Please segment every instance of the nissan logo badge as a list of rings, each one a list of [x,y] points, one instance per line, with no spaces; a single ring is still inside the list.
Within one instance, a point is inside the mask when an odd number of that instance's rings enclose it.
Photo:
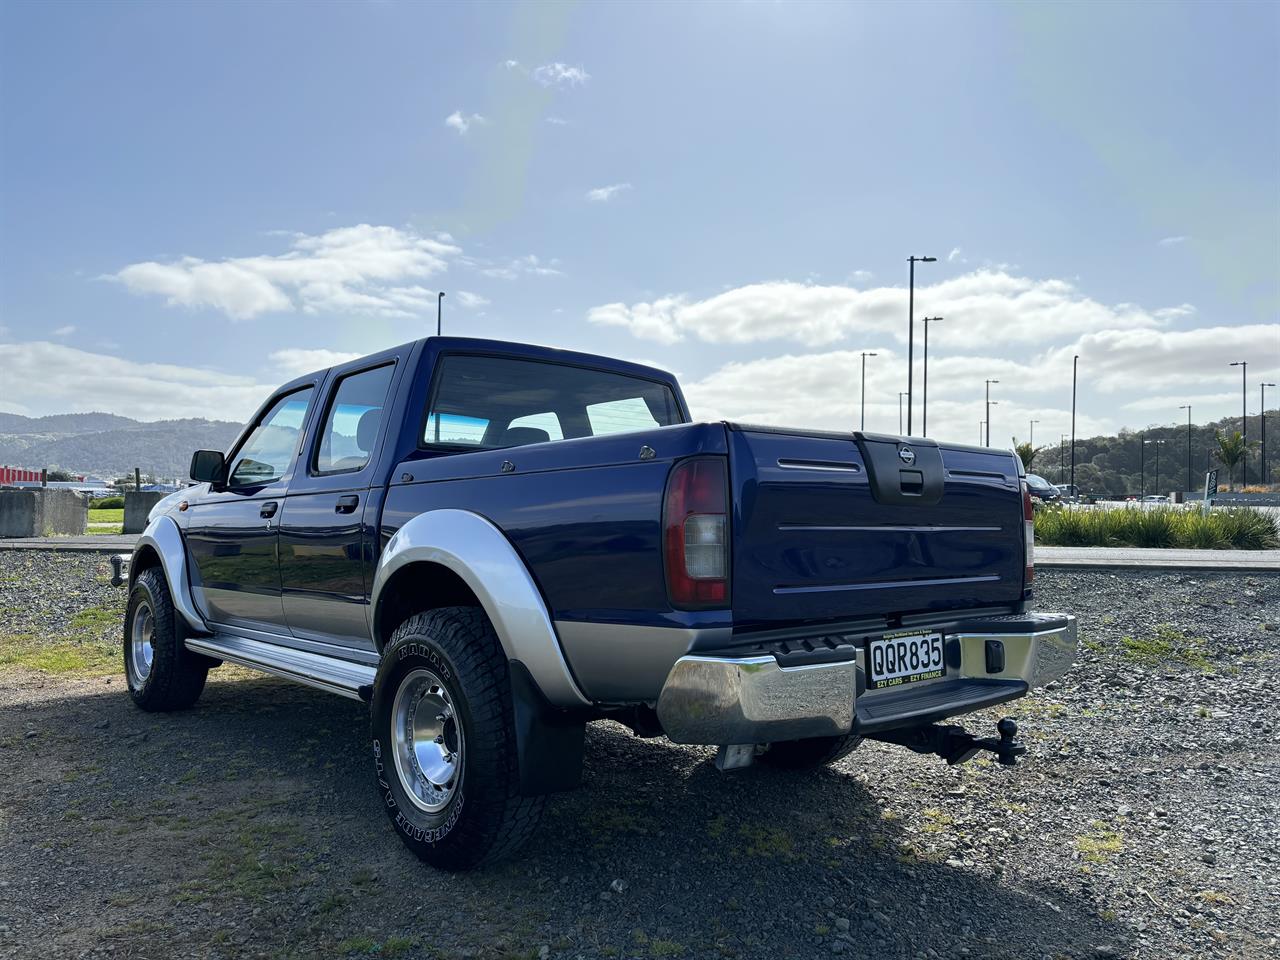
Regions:
[[[916,458],[915,453],[908,447],[904,446],[899,449],[898,453],[899,457],[903,463],[909,466],[913,464]]]

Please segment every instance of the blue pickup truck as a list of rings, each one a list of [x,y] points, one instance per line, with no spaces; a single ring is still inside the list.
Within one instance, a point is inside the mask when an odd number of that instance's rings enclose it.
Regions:
[[[370,703],[373,773],[387,812],[404,843],[424,861],[445,869],[466,869],[512,852],[535,829],[547,795],[580,783],[586,722],[613,718],[641,735],[715,746],[721,769],[761,762],[799,770],[835,761],[869,738],[959,762],[987,749],[1010,765],[1023,750],[1007,717],[985,738],[942,720],[1015,699],[1067,672],[1077,649],[1073,617],[1031,613],[1033,566],[1030,497],[1013,453],[913,438],[692,421],[676,379],[657,369],[601,357],[504,342],[434,336],[296,379],[269,397],[228,452],[199,451],[192,458],[193,485],[161,501],[130,557],[123,655],[129,693],[142,710],[167,711],[193,706],[211,668],[229,661]]]

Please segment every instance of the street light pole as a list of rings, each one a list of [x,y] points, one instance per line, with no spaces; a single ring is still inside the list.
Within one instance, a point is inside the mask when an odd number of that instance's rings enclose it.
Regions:
[[[1267,468],[1266,436],[1265,429],[1266,421],[1265,388],[1270,387],[1275,387],[1276,383],[1260,383],[1261,393],[1260,421],[1261,439],[1261,482],[1265,484],[1269,483],[1269,474]]]
[[[1065,446],[1067,434],[1060,434],[1060,460],[1059,483],[1064,482],[1066,478],[1065,465]]]
[[[1140,489],[1139,502],[1145,497],[1145,449],[1146,441],[1144,438],[1144,433],[1139,432],[1140,448]]]
[[[905,392],[898,392],[899,406],[899,436],[903,435],[903,398],[909,395]]]
[[[1070,483],[1073,495],[1075,491],[1075,453],[1076,429],[1077,372],[1079,355],[1074,355],[1073,360],[1072,416],[1071,437],[1071,449],[1070,453],[1071,465]]]
[[[864,352],[861,353],[861,363],[862,367],[861,374],[861,402],[860,425],[860,430],[865,430],[865,391],[866,369],[866,359],[869,355],[873,357],[877,355],[875,352]]]
[[[1192,472],[1192,405],[1185,405],[1178,408],[1187,410],[1187,492],[1194,490]]]
[[[1032,419],[1029,423],[1029,438],[1028,442],[1034,453],[1034,426],[1041,421],[1040,420]]]
[[[907,406],[907,435],[911,433],[912,420],[911,416],[912,404],[914,352],[914,268],[916,262],[936,262],[936,257],[922,257],[910,256],[909,261],[910,268],[909,291],[909,323],[908,346],[908,389],[906,393],[908,399]]]
[[[922,436],[928,436],[927,425],[928,379],[928,358],[929,324],[943,321],[943,317],[928,317],[921,319],[924,326],[924,352],[923,383]]]
[[[1247,482],[1247,371],[1248,361],[1243,361],[1230,363],[1230,366],[1240,366],[1242,370],[1242,427],[1241,431],[1243,444],[1243,450],[1241,460],[1241,482],[1242,488]]]
[[[437,336],[441,336],[442,308],[442,301],[445,296],[445,292],[439,291],[437,299]]]
[[[1167,440],[1161,439],[1155,439],[1153,440],[1143,440],[1143,445],[1151,444],[1156,447],[1155,475],[1154,484],[1158,494],[1159,488],[1159,462],[1160,446]],[[1143,484],[1143,491],[1145,495],[1145,478]]]
[[[999,383],[999,380],[993,379],[988,379],[985,381],[986,389],[986,439],[985,446],[990,447],[990,407],[992,404],[990,397],[990,385],[994,383]]]

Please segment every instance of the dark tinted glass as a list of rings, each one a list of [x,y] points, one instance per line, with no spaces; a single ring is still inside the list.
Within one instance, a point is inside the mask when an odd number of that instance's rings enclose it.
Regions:
[[[625,375],[553,363],[487,356],[451,356],[443,358],[433,390],[433,405],[426,418],[423,443],[480,448],[494,448],[631,431],[683,422],[672,390],[662,383]]]

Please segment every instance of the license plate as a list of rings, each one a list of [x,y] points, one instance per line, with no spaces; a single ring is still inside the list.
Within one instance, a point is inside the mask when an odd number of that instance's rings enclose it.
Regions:
[[[941,633],[924,634],[904,634],[890,635],[870,641],[868,648],[868,689],[880,689],[937,678],[945,675],[944,645]]]

